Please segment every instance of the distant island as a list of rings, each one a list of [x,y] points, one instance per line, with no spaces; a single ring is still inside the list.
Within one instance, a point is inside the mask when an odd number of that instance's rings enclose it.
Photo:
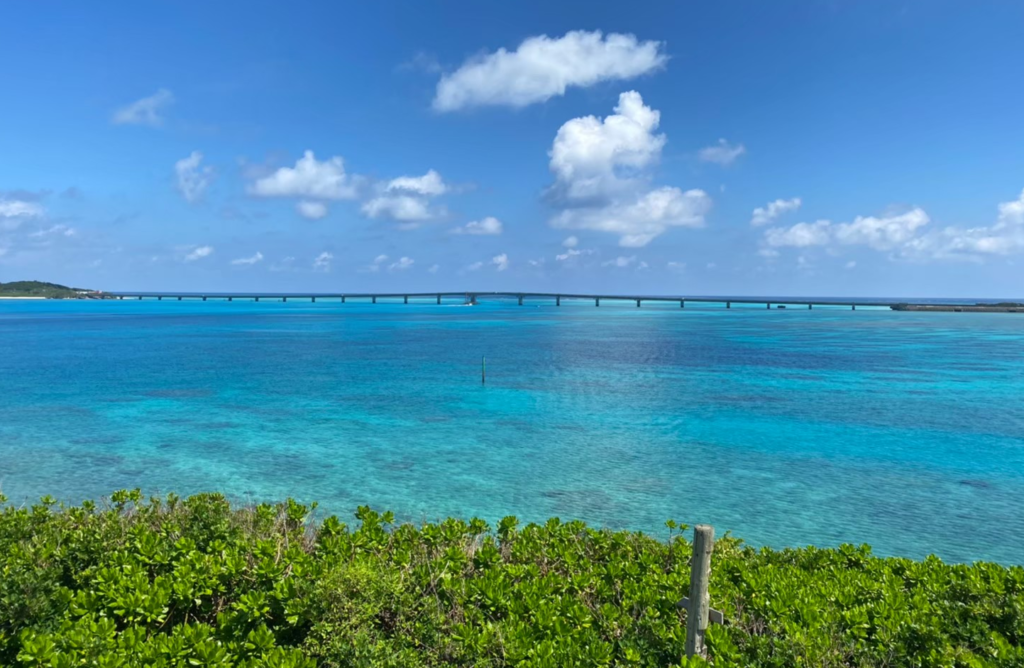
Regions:
[[[48,282],[36,281],[14,281],[16,282],[0,283],[0,298],[43,299],[67,299],[96,298],[102,296],[102,292],[89,289],[75,288]]]

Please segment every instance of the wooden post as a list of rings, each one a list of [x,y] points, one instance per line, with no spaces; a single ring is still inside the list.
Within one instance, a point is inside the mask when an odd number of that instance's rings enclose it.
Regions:
[[[689,602],[687,617],[687,630],[685,642],[685,650],[687,657],[697,656],[706,657],[705,636],[709,621],[710,602],[708,588],[711,555],[714,544],[714,528],[709,525],[696,525],[694,530],[693,553],[691,563]]]

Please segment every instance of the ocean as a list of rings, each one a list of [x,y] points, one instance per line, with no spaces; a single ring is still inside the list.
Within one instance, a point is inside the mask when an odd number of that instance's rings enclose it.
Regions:
[[[878,554],[920,558],[933,553],[949,561],[1024,563],[1024,316],[1011,314],[893,312],[886,309],[813,309],[613,304],[485,302],[478,304],[290,302],[260,301],[0,301],[0,490],[17,505],[48,495],[70,502],[101,498],[120,488],[141,488],[148,493],[219,491],[242,503],[296,498],[349,521],[358,504],[393,510],[400,519],[417,522],[452,516],[541,521],[553,516],[667,537],[666,520],[710,523],[753,544],[776,547],[870,543]]]

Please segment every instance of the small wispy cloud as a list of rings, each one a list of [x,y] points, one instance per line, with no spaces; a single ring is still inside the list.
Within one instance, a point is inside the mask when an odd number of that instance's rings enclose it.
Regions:
[[[248,257],[238,258],[231,261],[231,265],[253,265],[257,263],[262,261],[264,257],[261,252],[257,251],[254,255]]]
[[[331,270],[332,262],[334,258],[333,254],[325,251],[316,257],[313,262],[313,270],[316,271],[328,272]]]
[[[728,166],[747,151],[743,144],[731,144],[724,138],[719,140],[717,144],[701,149],[698,155],[701,161],[713,163],[723,166]]]
[[[169,90],[161,88],[154,94],[136,101],[115,111],[112,118],[114,124],[144,125],[152,127],[160,127],[165,120],[161,113],[167,106],[174,102],[174,96]]]
[[[193,262],[208,257],[213,254],[215,248],[207,245],[196,247],[187,254],[184,258],[184,262]]]

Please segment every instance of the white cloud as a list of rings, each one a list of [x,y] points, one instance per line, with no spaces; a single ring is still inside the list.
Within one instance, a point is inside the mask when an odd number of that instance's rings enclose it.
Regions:
[[[784,213],[799,209],[802,203],[801,198],[797,197],[788,200],[778,199],[769,203],[764,207],[758,207],[753,210],[750,224],[753,226],[762,226],[770,223]]]
[[[764,242],[771,247],[795,247],[824,246],[832,240],[831,230],[832,224],[829,220],[820,220],[814,223],[800,222],[788,228],[770,228],[764,232]]]
[[[301,200],[296,205],[297,212],[305,218],[312,220],[319,220],[326,216],[328,212],[327,206],[322,202],[307,200]]]
[[[429,196],[435,196],[443,194],[448,191],[448,187],[443,181],[439,173],[432,169],[425,174],[418,177],[406,176],[399,177],[392,180],[386,186],[386,191],[407,191]]]
[[[292,271],[294,270],[294,263],[296,258],[292,256],[285,257],[279,262],[271,264],[269,268],[271,272]]]
[[[334,258],[333,254],[325,251],[316,257],[313,262],[313,270],[317,271],[330,272],[332,261]]]
[[[250,194],[260,197],[289,197],[304,198],[308,200],[331,200],[354,199],[358,194],[357,179],[351,177],[345,172],[343,159],[338,155],[324,161],[318,161],[312,150],[306,150],[302,158],[298,159],[294,167],[282,167],[270,174],[254,181],[247,190]]]
[[[928,224],[931,218],[921,208],[915,208],[903,214],[878,217],[868,216],[858,216],[853,222],[836,225],[834,229],[835,239],[840,243],[850,245],[866,245],[877,250],[890,250],[909,241],[915,234],[918,228]]]
[[[437,264],[432,264],[427,270],[428,272],[432,274],[436,274],[439,270],[441,265]]]
[[[602,266],[612,266],[618,268],[626,268],[635,263],[637,259],[635,255],[633,256],[620,256],[614,259],[602,263]]]
[[[175,164],[175,170],[178,190],[188,203],[193,203],[200,200],[214,178],[213,168],[209,166],[201,166],[203,155],[198,151],[193,151],[188,157],[178,160]]]
[[[76,235],[76,230],[73,228],[63,224],[56,224],[46,228],[37,230],[27,235],[31,238],[42,238],[56,235],[68,237]]]
[[[591,229],[618,234],[620,247],[642,247],[671,227],[701,227],[711,204],[711,198],[701,190],[683,191],[674,187],[650,188],[644,170],[657,162],[667,138],[662,134],[655,134],[660,118],[659,112],[644,105],[641,96],[633,90],[621,94],[615,113],[602,120],[591,116],[569,120],[559,130],[550,151],[550,168],[555,176],[555,184],[547,192],[552,199],[564,205],[564,210],[549,221],[554,228]]]
[[[666,265],[670,271],[679,272],[683,272],[686,268],[686,263],[682,262],[674,261],[669,261]]]
[[[726,139],[719,139],[717,144],[701,149],[698,155],[700,160],[726,166],[732,164],[735,160],[746,152],[746,150],[743,144],[730,144]]]
[[[389,256],[385,254],[379,254],[370,264],[366,266],[364,270],[359,271],[378,272],[383,264],[389,259]]]
[[[209,256],[214,252],[214,248],[211,246],[199,246],[190,251],[184,258],[184,262],[193,262]]]
[[[170,91],[162,88],[152,95],[143,98],[115,111],[111,121],[115,124],[123,124],[146,125],[153,127],[160,127],[163,123],[164,119],[160,112],[174,101],[174,96]]]
[[[443,76],[437,86],[433,106],[436,111],[452,111],[473,106],[500,105],[519,108],[563,95],[568,87],[586,87],[605,81],[630,79],[655,70],[666,64],[667,57],[662,51],[662,44],[655,41],[640,42],[634,35],[610,33],[605,37],[601,32],[572,31],[557,39],[544,35],[527,38],[512,53],[503,48],[495,52],[470,59],[454,72]]]
[[[428,204],[424,199],[407,195],[400,195],[396,196],[380,196],[365,202],[361,208],[362,212],[370,218],[374,219],[384,217],[403,222],[417,222],[431,219],[434,215],[430,210]]]
[[[389,266],[389,271],[399,271],[409,269],[413,265],[415,261],[408,257],[403,256],[397,261]]]
[[[529,259],[528,264],[533,267],[542,267],[545,263],[544,257],[539,259]]]
[[[980,259],[984,257],[996,255],[1007,255],[1024,250],[1024,190],[1017,199],[999,204],[996,222],[992,225],[967,228],[951,226],[909,241],[903,249],[903,255],[944,259]]]
[[[563,240],[562,245],[566,248],[573,248],[577,247],[579,243],[579,239],[574,235],[572,235]]]
[[[430,209],[430,199],[447,192],[449,188],[436,170],[429,170],[425,175],[416,177],[404,176],[393,179],[382,188],[378,189],[379,194],[362,205],[361,210],[368,218],[389,218],[404,224],[399,227],[402,229],[414,229],[421,222],[435,218],[443,214],[443,210]]]
[[[472,263],[466,267],[466,271],[476,271],[482,268],[484,263],[481,260],[476,262]]]
[[[509,259],[507,254],[503,253],[493,257],[490,264],[496,265],[497,271],[503,271],[507,269],[509,265]]]
[[[660,113],[644,105],[641,95],[633,90],[620,94],[615,113],[602,119],[591,116],[572,119],[561,125],[550,151],[550,168],[556,179],[552,192],[556,197],[572,200],[604,199],[636,183],[631,177],[639,170],[656,162],[666,141],[665,134],[653,134],[660,122]]]
[[[595,252],[590,249],[582,249],[568,248],[566,252],[555,256],[555,260],[561,262],[565,262],[573,258],[585,255],[591,255]]]
[[[38,203],[14,199],[0,199],[0,217],[5,218],[37,218],[42,217],[45,213],[45,209]]]
[[[851,260],[845,264],[845,268],[848,269],[852,269],[856,267],[858,262]]]
[[[262,261],[264,257],[261,252],[257,251],[255,254],[249,257],[239,258],[232,260],[231,263],[233,265],[253,265],[257,263]]]
[[[864,245],[880,251],[892,250],[910,242],[915,236],[918,230],[931,221],[924,209],[914,208],[904,213],[879,216],[858,216],[852,222],[835,224],[827,220],[820,220],[813,223],[800,222],[790,227],[771,228],[765,231],[764,240],[768,247],[802,247],[836,245]]]
[[[503,225],[501,221],[494,217],[489,216],[477,221],[471,221],[464,226],[452,229],[452,233],[457,234],[480,235],[500,235],[503,230]]]
[[[598,207],[567,209],[550,221],[557,228],[590,229],[619,234],[619,245],[623,247],[642,247],[672,227],[698,228],[704,226],[704,216],[711,208],[711,198],[702,190],[691,190],[684,192],[674,187],[662,187],[641,195],[634,201]]]

